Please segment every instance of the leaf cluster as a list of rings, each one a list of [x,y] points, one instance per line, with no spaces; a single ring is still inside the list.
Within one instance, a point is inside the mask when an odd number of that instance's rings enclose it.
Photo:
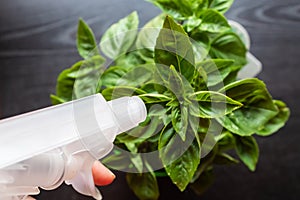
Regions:
[[[128,168],[135,169],[138,173],[127,173],[127,180],[128,184],[140,199],[157,199],[159,195],[157,176],[165,173],[182,192],[189,185],[198,194],[202,194],[213,181],[213,166],[218,165],[227,165],[236,164],[242,161],[251,171],[255,170],[259,155],[259,149],[254,135],[263,136],[268,136],[279,130],[285,123],[289,116],[289,110],[284,102],[272,99],[263,81],[253,78],[240,80],[236,77],[240,69],[247,63],[246,56],[247,50],[243,42],[230,26],[223,14],[230,8],[234,0],[148,0],[162,9],[163,13],[150,20],[143,28],[138,31],[139,20],[136,12],[132,13],[109,27],[102,37],[98,46],[91,28],[80,18],[78,25],[77,38],[77,49],[83,59],[61,73],[57,81],[56,95],[51,95],[52,103],[56,104],[65,102],[100,92],[108,100],[125,96],[138,95],[146,104],[148,111],[148,117],[140,126],[118,136],[115,142],[116,146],[132,153],[130,158],[125,158],[121,151],[115,150],[102,162],[121,170]],[[147,153],[157,151],[159,161],[164,168],[154,172],[155,167],[145,157],[141,157],[140,153]],[[109,59],[114,61],[108,64]]]

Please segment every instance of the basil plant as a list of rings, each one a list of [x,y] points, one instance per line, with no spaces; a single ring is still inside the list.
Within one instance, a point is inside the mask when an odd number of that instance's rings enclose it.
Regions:
[[[238,79],[238,73],[247,63],[247,48],[240,37],[229,24],[223,14],[230,8],[234,0],[148,0],[161,9],[162,13],[151,20],[139,29],[139,19],[135,11],[109,27],[98,44],[90,27],[80,18],[77,33],[77,48],[82,59],[61,73],[57,80],[56,95],[51,95],[52,103],[57,104],[97,93],[101,93],[107,100],[128,96],[137,95],[144,101],[148,112],[147,119],[137,127],[118,136],[115,141],[113,150],[102,162],[112,169],[125,171],[128,184],[139,199],[158,199],[159,193],[157,178],[166,175],[183,192],[188,186],[200,195],[212,184],[214,176],[213,171],[215,165],[228,165],[242,163],[251,171],[255,170],[259,157],[259,148],[254,136],[269,136],[283,127],[289,116],[289,110],[283,101],[273,99],[262,81],[256,78]]]

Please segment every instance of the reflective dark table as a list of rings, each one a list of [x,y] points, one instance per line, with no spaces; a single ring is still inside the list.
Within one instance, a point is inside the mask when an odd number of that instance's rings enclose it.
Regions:
[[[290,119],[286,126],[273,136],[269,138],[259,138],[260,152],[260,159],[256,172],[251,173],[242,165],[230,167],[217,167],[216,172],[216,181],[203,197],[196,197],[188,189],[181,194],[166,178],[159,182],[162,200],[177,199],[221,200],[225,199],[238,200],[242,199],[247,200],[296,200],[300,199],[300,103],[300,4],[299,0],[237,0],[227,15],[229,18],[238,21],[246,27],[251,36],[251,52],[262,61],[264,66],[259,78],[266,82],[267,86],[274,98],[284,100],[288,104],[292,111]],[[73,0],[51,0],[46,1],[32,0],[0,0],[0,118],[4,118],[50,105],[49,94],[55,91],[56,78],[60,71],[80,59],[76,51],[75,41],[77,21],[80,16],[89,23],[96,34],[98,40],[106,29],[114,22],[127,15],[134,10],[138,11],[141,25],[161,11],[143,0],[91,0],[87,1]],[[113,184],[101,188],[105,199],[132,200],[136,199],[126,184],[124,174],[116,171],[117,177]],[[43,200],[50,200],[59,199],[63,200],[92,199],[76,193],[72,188],[64,185],[53,191],[43,191],[35,198]]]

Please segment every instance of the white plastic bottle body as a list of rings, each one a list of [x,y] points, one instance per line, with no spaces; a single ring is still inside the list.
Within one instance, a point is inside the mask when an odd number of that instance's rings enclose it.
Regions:
[[[60,105],[47,108],[15,117],[0,121],[0,193],[0,198],[11,199],[16,198],[22,199],[24,195],[39,193],[38,186],[49,190],[58,187],[64,180],[67,184],[71,184],[79,193],[92,196],[96,199],[101,199],[101,194],[94,185],[91,169],[94,161],[101,158],[111,151],[116,135],[133,128],[146,119],[147,114],[145,105],[139,97],[124,97],[107,102],[100,93],[91,96]]]

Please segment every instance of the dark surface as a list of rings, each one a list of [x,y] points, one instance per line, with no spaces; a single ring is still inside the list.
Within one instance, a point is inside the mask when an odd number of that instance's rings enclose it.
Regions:
[[[285,128],[270,138],[259,138],[259,143],[261,150],[260,160],[255,173],[250,173],[244,166],[230,167],[219,167],[216,171],[217,179],[212,188],[201,198],[197,198],[188,191],[180,193],[166,180],[160,181],[161,199],[194,199],[213,200],[226,199],[265,200],[300,199],[300,125],[300,103],[300,79],[300,4],[299,0],[237,0],[227,16],[231,19],[238,21],[246,27],[252,38],[252,53],[258,57],[264,65],[263,71],[259,76],[267,85],[274,98],[284,100],[289,106],[292,112],[291,117]],[[75,35],[78,16],[82,17],[92,26],[98,40],[105,29],[112,23],[125,16],[135,9],[139,12],[142,24],[160,11],[142,0],[112,0],[108,1],[94,0],[85,1],[73,0],[54,0],[50,1],[28,0],[0,0],[0,118],[3,118],[50,105],[49,94],[54,92],[55,88],[56,78],[59,72],[79,59],[75,47]],[[124,175],[117,172],[117,180],[110,186],[101,188],[105,199],[135,199],[125,183]],[[63,186],[55,191],[43,192],[36,198],[45,200],[64,199],[89,199],[78,194],[68,187]]]

